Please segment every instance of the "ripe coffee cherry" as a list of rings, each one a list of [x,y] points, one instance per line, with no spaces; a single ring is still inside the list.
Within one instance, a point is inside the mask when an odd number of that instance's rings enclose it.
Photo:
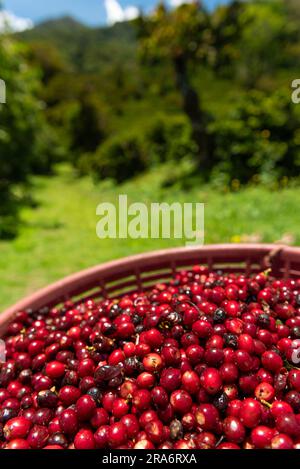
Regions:
[[[145,389],[137,389],[133,394],[132,402],[135,407],[140,410],[144,410],[149,408],[151,400],[151,395],[149,391]]]
[[[139,441],[134,445],[134,449],[154,449],[155,447],[152,442],[146,439],[144,439]]]
[[[49,378],[54,379],[59,378],[63,376],[65,372],[65,366],[63,363],[56,361],[52,361],[47,364],[46,367],[45,372],[46,370],[46,374]]]
[[[10,449],[15,450],[13,449],[21,450],[25,450],[30,449],[30,447],[28,441],[24,439],[15,439],[13,440],[12,440],[5,445],[5,449]]]
[[[175,366],[179,366],[181,362],[181,356],[180,351],[177,347],[173,346],[163,346],[161,350],[161,356],[166,367],[171,366],[169,367]]]
[[[296,365],[294,352],[299,348],[300,330],[300,279],[276,280],[262,272],[250,277],[210,270],[206,267],[196,266],[175,274],[173,281],[157,285],[147,292],[130,293],[119,299],[87,300],[75,305],[70,301],[58,308],[48,308],[34,312],[20,311],[8,327],[6,338],[7,360],[0,368],[0,449],[167,449],[171,450],[192,449],[298,449],[300,445],[300,372]]]
[[[49,436],[49,432],[45,426],[38,425],[34,425],[31,429],[27,437],[27,440],[29,444],[32,449],[39,449],[43,448],[46,444],[48,440]]]
[[[85,358],[79,362],[77,371],[79,376],[82,378],[82,377],[89,376],[93,375],[95,367],[94,361],[93,360],[89,358]]]
[[[74,439],[74,445],[76,449],[81,449],[86,450],[95,448],[95,441],[94,436],[92,431],[87,429],[84,429],[79,431],[76,435]]]
[[[89,420],[92,416],[96,408],[96,404],[94,400],[91,396],[87,395],[84,395],[79,398],[76,404],[76,409],[78,417],[79,420],[84,421]]]
[[[289,435],[291,437],[299,437],[300,435],[300,425],[298,421],[293,413],[290,413],[286,414],[282,414],[276,417],[276,427],[279,432]]]
[[[126,432],[129,439],[134,439],[138,433],[140,427],[139,422],[136,416],[131,414],[130,414],[123,416],[121,419],[121,421],[126,428]]]
[[[252,428],[256,427],[260,423],[261,417],[261,406],[257,400],[251,398],[247,398],[242,402],[241,407],[239,413],[239,417],[241,422],[244,426],[248,428]]]
[[[201,362],[202,358],[204,354],[204,349],[200,345],[194,344],[196,345],[190,345],[186,350],[186,354],[187,358],[191,364],[192,365],[196,365]]]
[[[143,372],[138,376],[136,380],[136,384],[141,388],[151,388],[154,386],[156,379],[153,373],[147,372]]]
[[[211,334],[212,336],[213,329],[210,323],[206,321],[202,320],[198,320],[193,324],[192,329],[198,337],[202,338],[208,338]]]
[[[7,440],[12,440],[21,438],[26,438],[29,432],[32,425],[32,423],[27,419],[23,417],[16,417],[8,421],[4,427],[4,435]]]
[[[220,367],[219,371],[221,376],[222,381],[225,383],[233,383],[237,381],[239,375],[239,371],[237,367],[234,363],[225,363]]]
[[[226,414],[227,416],[231,416],[239,418],[240,417],[240,413],[242,406],[243,402],[242,401],[238,399],[234,399],[229,402],[226,410]],[[243,421],[241,422],[245,425]]]
[[[121,398],[118,398],[113,402],[112,411],[113,416],[119,419],[128,413],[129,409],[129,406],[125,399]]]
[[[105,425],[109,423],[109,416],[105,409],[101,408],[97,408],[94,413],[90,421],[91,426],[96,429],[97,428],[102,425]]]
[[[263,400],[269,402],[270,402],[274,399],[275,395],[275,391],[273,387],[269,384],[270,383],[262,382],[255,388],[255,393],[254,391],[255,396],[259,401]]]
[[[219,421],[219,413],[215,406],[209,403],[205,403],[207,404],[202,404],[196,409],[196,413],[195,415],[197,423],[202,430],[209,431],[214,431],[216,428]]]
[[[239,447],[237,444],[229,442],[225,442],[218,445],[217,449],[224,450],[235,450],[240,449],[240,445]]]
[[[285,399],[287,403],[291,406],[294,411],[294,412],[299,413],[300,409],[300,393],[296,391],[291,390],[285,395]]]
[[[279,433],[272,438],[271,443],[271,448],[274,449],[293,449],[293,441],[288,435],[282,434]]]
[[[110,427],[107,425],[101,425],[96,431],[94,435],[94,439],[96,447],[96,448],[101,449],[103,449],[108,446],[109,430]]]
[[[217,367],[221,366],[224,361],[224,353],[222,349],[216,348],[209,348],[211,349],[207,349],[204,355],[204,360],[205,362],[208,366]]]
[[[289,386],[299,392],[300,390],[300,370],[296,370],[296,369],[290,371],[288,375],[288,380]]]
[[[183,389],[189,393],[191,394],[195,394],[199,391],[200,387],[200,380],[198,374],[193,371],[186,371],[182,376],[181,380]]]
[[[229,317],[236,317],[239,315],[240,309],[239,303],[237,301],[231,300],[226,304],[225,309],[226,312]]]
[[[153,444],[158,445],[163,442],[164,438],[164,429],[163,424],[159,420],[155,420],[148,423],[145,427],[145,431],[149,439]]]
[[[78,419],[76,411],[72,409],[65,409],[58,418],[60,427],[64,434],[69,435],[75,435],[78,430]]]
[[[152,389],[151,394],[152,401],[155,407],[159,408],[160,409],[165,409],[167,406],[169,402],[169,398],[167,393],[165,389],[161,386],[157,386]]]
[[[230,442],[236,443],[240,443],[244,440],[245,436],[245,429],[241,422],[236,417],[228,416],[230,417],[226,417],[223,423],[224,433],[226,437],[226,439]]]
[[[279,355],[275,352],[271,351],[268,351],[264,352],[261,358],[262,364],[266,369],[274,373],[278,372],[283,366],[283,361]]]
[[[148,371],[153,372],[158,371],[161,369],[163,365],[161,357],[156,353],[150,353],[143,358],[143,365],[146,371]]]
[[[54,408],[57,406],[58,400],[57,394],[55,392],[48,390],[43,390],[45,391],[40,391],[37,396],[37,402],[40,407],[50,408]]]
[[[173,391],[170,397],[170,402],[175,412],[177,412],[182,415],[183,414],[188,413],[192,405],[192,400],[191,396],[185,391],[183,390]]]
[[[282,415],[288,414],[292,414],[293,413],[293,409],[292,408],[288,403],[283,401],[277,400],[276,402],[275,400],[271,406],[271,412],[272,416],[276,419],[278,417]]]
[[[34,423],[38,425],[48,425],[51,420],[53,416],[53,414],[52,410],[47,408],[42,408],[44,409],[39,409],[35,412],[34,419]]]
[[[153,328],[145,332],[144,339],[145,342],[153,349],[154,349],[161,346],[164,340],[163,336],[159,330]]]
[[[235,362],[239,369],[243,372],[247,372],[251,370],[253,365],[253,359],[249,353],[244,350],[237,350],[235,353]]]
[[[142,428],[144,429],[147,424],[148,423],[154,420],[158,420],[158,416],[156,411],[152,410],[147,410],[149,411],[144,411],[141,415],[139,419],[139,423]]]
[[[260,449],[269,448],[270,446],[275,433],[274,429],[264,426],[260,425],[262,426],[258,426],[252,430],[251,435],[251,440],[255,447],[255,448]]]
[[[238,348],[247,352],[251,354],[254,352],[254,342],[252,337],[248,334],[241,334],[238,338]]]
[[[118,422],[113,424],[109,427],[108,434],[108,440],[112,448],[115,448],[127,442],[127,432],[126,427],[123,422]]]
[[[207,368],[202,373],[200,378],[200,382],[203,387],[208,394],[216,395],[221,389],[222,387],[222,381],[221,376],[218,370],[214,368]]]
[[[179,369],[172,368],[168,368],[164,370],[161,373],[160,384],[166,391],[170,392],[180,388],[181,384],[181,373]]]
[[[68,448],[68,441],[64,434],[60,433],[55,433],[51,435],[50,435],[47,444],[48,442],[48,446],[51,445],[59,446],[60,447],[66,449]]]

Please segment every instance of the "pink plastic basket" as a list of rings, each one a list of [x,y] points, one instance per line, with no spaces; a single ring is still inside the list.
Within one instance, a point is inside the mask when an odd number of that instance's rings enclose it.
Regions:
[[[16,312],[26,309],[36,310],[45,306],[54,306],[71,299],[75,302],[90,299],[115,298],[126,293],[150,289],[156,283],[168,280],[179,270],[189,268],[195,264],[205,264],[211,269],[220,269],[226,272],[242,272],[248,275],[272,266],[272,274],[277,278],[300,277],[300,248],[294,248],[275,245],[259,244],[243,244],[237,245],[223,244],[221,245],[209,245],[202,247],[177,248],[141,254],[102,264],[80,272],[65,278],[29,296],[3,312],[0,317],[0,335],[4,334],[8,323]]]

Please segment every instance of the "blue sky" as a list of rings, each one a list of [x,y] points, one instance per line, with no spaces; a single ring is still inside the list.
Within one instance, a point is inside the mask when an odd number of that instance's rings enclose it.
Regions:
[[[94,25],[106,23],[107,18],[103,0],[3,0],[4,8],[12,12],[17,16],[31,18],[35,23],[49,17],[55,17],[67,14],[71,15],[88,24]],[[151,8],[156,2],[156,0],[118,0],[122,7],[134,6],[141,7],[146,10]],[[220,3],[224,3],[229,0],[205,0],[205,3],[211,8]]]

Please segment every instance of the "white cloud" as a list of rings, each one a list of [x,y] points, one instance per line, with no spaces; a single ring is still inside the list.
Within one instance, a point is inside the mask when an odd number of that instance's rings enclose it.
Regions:
[[[1,10],[0,13],[0,32],[12,31],[13,32],[20,32],[33,27],[33,21],[28,18],[24,18],[18,17],[11,12],[6,10]]]
[[[193,0],[169,0],[170,7],[171,6],[175,8],[176,8],[181,5],[184,4],[192,3],[195,1]]]
[[[111,25],[117,22],[122,22],[127,20],[131,20],[137,18],[139,14],[139,9],[134,6],[128,6],[123,8],[117,0],[104,0],[107,16],[107,23]]]

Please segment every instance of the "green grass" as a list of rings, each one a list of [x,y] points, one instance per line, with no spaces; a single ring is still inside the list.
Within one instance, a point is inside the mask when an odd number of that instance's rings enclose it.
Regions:
[[[139,252],[184,244],[183,240],[124,240],[98,239],[96,235],[96,224],[99,219],[96,215],[96,206],[103,201],[115,201],[119,193],[128,195],[129,202],[137,201],[148,202],[205,202],[205,243],[248,241],[253,237],[265,242],[273,242],[288,234],[293,235],[295,245],[300,243],[300,214],[298,207],[300,188],[290,188],[279,191],[273,191],[260,187],[247,188],[235,193],[220,193],[210,187],[201,187],[185,192],[177,188],[161,189],[161,183],[169,173],[169,168],[160,168],[118,188],[106,182],[96,185],[88,178],[78,179],[68,167],[60,167],[56,176],[49,178],[38,178],[34,180],[33,194],[39,205],[34,209],[25,208],[22,213],[23,223],[18,237],[13,242],[0,242],[0,309],[12,304],[23,296],[64,276],[79,270],[105,261]]]

